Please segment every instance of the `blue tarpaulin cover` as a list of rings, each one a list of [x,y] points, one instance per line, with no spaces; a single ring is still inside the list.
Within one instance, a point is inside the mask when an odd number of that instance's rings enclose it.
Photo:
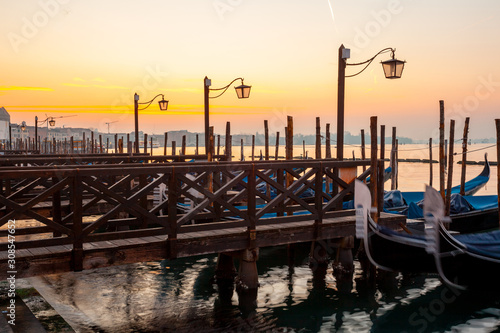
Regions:
[[[481,233],[465,234],[454,236],[456,239],[466,245],[468,250],[474,253],[498,259],[500,259],[500,230],[496,230],[489,232]]]
[[[485,195],[481,196],[465,196],[464,199],[472,206],[474,210],[480,210],[499,207],[498,206],[498,196],[496,195]]]

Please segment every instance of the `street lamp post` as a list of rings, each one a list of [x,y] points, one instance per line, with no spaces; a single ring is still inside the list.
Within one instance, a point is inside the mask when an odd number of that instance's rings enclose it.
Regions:
[[[157,97],[162,96],[162,100],[158,102],[159,104],[160,110],[164,111],[167,110],[169,101],[166,101],[163,94],[159,94],[154,97],[154,98],[147,102],[139,102],[139,96],[136,92],[134,95],[134,106],[135,128],[135,153],[139,153],[139,136],[138,115],[138,111],[148,108]],[[140,109],[139,110],[139,105],[144,105],[142,104],[147,104],[146,106]]]
[[[386,79],[395,79],[401,77],[405,62],[394,58],[395,49],[391,48],[385,48],[380,51],[371,58],[363,62],[350,64],[346,62],[350,57],[350,50],[341,45],[339,49],[338,62],[338,87],[337,110],[337,160],[343,160],[344,136],[344,111],[345,89],[345,77],[352,77],[358,75],[366,69],[378,55],[387,52],[391,52],[392,59],[381,62],[383,67],[384,72]],[[346,66],[357,66],[359,65],[366,65],[362,70],[355,74],[346,76],[345,73]]]
[[[204,109],[205,131],[205,150],[208,154],[209,140],[209,129],[210,125],[209,118],[209,99],[214,99],[222,96],[233,83],[238,80],[241,80],[241,85],[234,88],[239,99],[248,98],[250,93],[251,86],[245,85],[243,77],[237,78],[232,81],[227,85],[221,88],[213,89],[210,88],[211,84],[211,80],[206,76],[204,79]],[[222,90],[222,91],[219,95],[212,97],[209,96],[210,91],[219,91]]]

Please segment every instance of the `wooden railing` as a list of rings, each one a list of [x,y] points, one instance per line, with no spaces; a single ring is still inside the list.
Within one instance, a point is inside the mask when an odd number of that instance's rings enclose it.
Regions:
[[[7,192],[4,186],[0,195],[0,227],[6,225],[9,220],[34,219],[42,225],[34,227],[16,227],[16,248],[20,250],[61,245],[72,245],[72,262],[74,271],[82,269],[83,244],[100,241],[163,235],[168,235],[167,242],[169,257],[176,258],[176,241],[180,235],[200,231],[219,230],[227,228],[244,228],[248,233],[249,247],[255,240],[256,228],[260,225],[281,224],[302,221],[312,221],[319,226],[324,219],[338,216],[344,197],[354,194],[354,184],[345,182],[337,176],[339,168],[367,166],[369,161],[308,160],[304,161],[254,162],[212,162],[184,163],[65,166],[51,167],[0,168],[0,180],[16,183],[16,187]],[[84,222],[84,216],[98,205],[106,207],[105,211],[88,222]],[[47,217],[36,209],[48,201],[52,213]],[[364,180],[370,173],[370,168],[357,178]],[[0,230],[0,237],[7,237],[7,230]],[[4,240],[0,245],[2,251],[8,247]]]

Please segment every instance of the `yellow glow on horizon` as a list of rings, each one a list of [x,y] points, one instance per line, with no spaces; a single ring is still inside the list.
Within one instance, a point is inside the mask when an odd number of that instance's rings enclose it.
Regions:
[[[55,90],[51,88],[41,87],[33,87],[13,86],[0,86],[0,91],[53,91]]]

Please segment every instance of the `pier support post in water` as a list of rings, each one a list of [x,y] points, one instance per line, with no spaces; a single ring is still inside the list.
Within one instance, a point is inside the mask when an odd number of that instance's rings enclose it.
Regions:
[[[337,252],[336,258],[333,265],[334,273],[337,277],[338,275],[345,276],[352,276],[354,269],[352,250],[354,247],[354,240],[353,236],[348,236],[341,239]]]
[[[236,275],[237,275],[236,270],[234,263],[233,257],[229,254],[223,253],[219,253],[218,256],[216,269],[215,273],[215,277],[218,284],[223,283],[233,283]]]
[[[258,275],[256,261],[257,263],[259,252],[259,248],[254,248],[252,249],[248,249],[242,250],[239,254],[239,267],[237,281],[237,288],[241,290],[257,289],[259,284],[258,281]]]

